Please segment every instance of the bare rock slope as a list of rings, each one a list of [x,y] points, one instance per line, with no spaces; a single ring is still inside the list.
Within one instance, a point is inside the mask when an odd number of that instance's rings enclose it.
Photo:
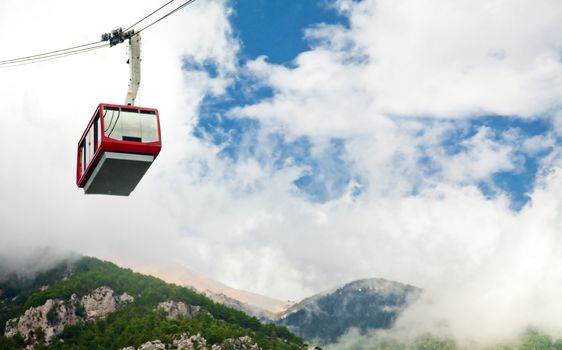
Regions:
[[[236,338],[229,338],[225,340],[220,344],[214,344],[211,346],[207,345],[207,340],[199,334],[190,336],[188,333],[184,333],[175,338],[171,344],[166,344],[159,340],[148,341],[137,348],[130,346],[120,350],[163,350],[167,349],[172,350],[262,350],[249,336],[245,336]]]
[[[26,340],[35,341],[39,336],[38,331],[44,334],[45,341],[49,342],[53,337],[61,333],[67,325],[72,325],[81,321],[86,321],[95,322],[96,320],[104,318],[116,310],[119,305],[135,301],[133,297],[125,293],[115,298],[113,289],[103,286],[94,290],[80,299],[76,294],[72,294],[69,300],[51,299],[46,300],[44,304],[36,307],[32,307],[26,310],[20,317],[11,319],[6,322],[4,334],[6,337],[21,336]]]

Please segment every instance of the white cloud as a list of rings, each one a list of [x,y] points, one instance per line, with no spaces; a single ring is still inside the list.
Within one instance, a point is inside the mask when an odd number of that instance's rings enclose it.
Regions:
[[[556,144],[554,138],[553,140],[552,135],[545,136],[543,135],[537,135],[524,140],[522,147],[525,152],[530,155],[533,156],[537,155],[538,153],[548,151],[548,149],[554,148]]]
[[[461,141],[459,145],[465,150],[453,155],[445,154],[443,149],[436,150],[436,154],[431,154],[430,158],[440,165],[443,175],[444,180],[448,180],[457,183],[476,183],[487,180],[495,173],[501,171],[512,171],[516,167],[513,154],[514,148],[513,143],[507,143],[494,140],[493,131],[488,127],[481,127],[472,138]]]
[[[555,1],[459,1],[433,1],[421,3],[382,1],[341,1],[336,4],[351,20],[350,28],[322,24],[305,32],[315,47],[295,58],[293,68],[271,64],[263,57],[248,63],[247,69],[276,92],[271,99],[230,111],[232,116],[257,118],[268,130],[284,130],[291,136],[305,135],[325,148],[327,138],[344,138],[352,172],[359,174],[366,184],[366,190],[358,199],[350,201],[346,196],[319,206],[301,202],[298,211],[291,207],[275,208],[288,220],[273,227],[261,226],[292,257],[287,260],[301,272],[303,285],[330,287],[326,280],[343,281],[364,276],[382,276],[426,287],[434,303],[416,314],[416,309],[403,320],[405,327],[419,331],[419,324],[448,324],[447,331],[462,340],[482,334],[481,341],[513,336],[529,324],[536,324],[556,334],[562,334],[557,321],[558,303],[550,291],[558,272],[544,267],[560,265],[554,253],[556,230],[545,229],[546,222],[557,222],[559,215],[543,202],[545,194],[555,196],[558,177],[539,178],[546,186],[532,195],[531,204],[520,213],[513,213],[504,194],[488,200],[476,187],[477,182],[489,182],[492,175],[500,171],[521,172],[522,162],[516,152],[532,155],[554,145],[548,134],[526,139],[517,129],[505,130],[503,135],[495,135],[489,127],[483,127],[460,143],[461,150],[450,154],[442,145],[450,134],[466,128],[467,122],[454,120],[483,115],[509,115],[524,118],[553,114],[559,106],[562,83],[560,12]],[[561,166],[555,153],[539,167],[539,175]],[[424,156],[435,169],[424,171]],[[301,243],[306,249],[290,246],[293,241]],[[430,118],[444,118],[442,123]]]
[[[368,0],[360,2],[340,1],[338,7],[350,15],[351,27],[321,25],[307,31],[307,36],[317,45],[315,49],[301,54],[295,59],[296,68],[292,69],[269,64],[261,58],[249,64],[248,68],[265,79],[278,92],[275,99],[235,111],[235,115],[245,115],[267,120],[274,119],[283,123],[294,133],[309,135],[346,135],[376,130],[378,115],[436,117],[454,118],[488,114],[513,115],[525,117],[551,113],[560,105],[559,98],[562,87],[562,64],[560,60],[562,49],[562,27],[557,2],[553,0],[529,1],[458,1],[454,2],[437,0],[416,4],[405,1]]]

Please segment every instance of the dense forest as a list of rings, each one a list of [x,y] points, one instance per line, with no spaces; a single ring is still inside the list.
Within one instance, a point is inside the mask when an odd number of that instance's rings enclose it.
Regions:
[[[128,346],[138,346],[145,342],[158,339],[168,343],[175,335],[185,332],[192,334],[200,334],[211,344],[217,344],[229,338],[245,336],[250,336],[262,349],[301,349],[305,346],[300,338],[294,335],[284,327],[262,323],[257,319],[234,309],[215,303],[209,299],[187,288],[166,283],[156,278],[140,274],[94,258],[83,257],[76,260],[63,262],[54,268],[31,277],[24,277],[13,274],[1,276],[0,285],[0,349],[20,349],[26,346],[24,340],[21,336],[4,337],[4,326],[8,320],[20,316],[29,308],[42,305],[49,299],[68,300],[73,294],[84,295],[101,286],[112,288],[117,293],[127,293],[135,298],[133,303],[118,309],[106,318],[93,322],[81,322],[64,328],[63,332],[48,344],[48,349],[118,349]],[[175,300],[201,307],[202,312],[189,319],[167,319],[163,313],[155,310],[157,304],[167,300]],[[40,340],[35,349],[47,348],[46,344]]]

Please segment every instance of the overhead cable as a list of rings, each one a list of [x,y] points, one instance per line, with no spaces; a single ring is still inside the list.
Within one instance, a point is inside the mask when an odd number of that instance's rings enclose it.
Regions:
[[[86,44],[79,45],[63,49],[56,50],[43,53],[4,60],[0,60],[0,68],[7,68],[24,65],[47,61],[73,55],[91,51],[110,46],[108,43],[99,44],[104,41],[97,41]],[[186,2],[139,30],[133,32],[136,35],[157,23],[196,1],[197,0],[187,0]],[[126,29],[126,31],[144,21],[176,0],[170,0],[135,23]]]
[[[29,56],[18,60],[14,59],[0,62],[0,68],[6,68],[37,63],[51,60],[69,56],[91,51],[98,49],[104,48],[110,45],[107,43],[100,44],[98,43],[99,45],[78,49],[68,51],[64,50],[59,50],[53,51],[49,54],[46,53],[44,54]],[[87,45],[82,45],[77,47],[83,47]]]
[[[20,57],[12,59],[4,60],[0,61],[0,65],[4,65],[22,62],[38,59],[37,60],[43,59],[41,58],[56,56],[60,54],[61,55],[70,51],[75,52],[72,50],[81,51],[76,49],[82,48],[100,43],[100,41],[90,43],[76,46],[65,49],[62,49],[33,55]]]
[[[161,6],[160,7],[144,17],[143,18],[132,25],[126,28],[124,31],[127,31],[137,25],[165,7],[171,3],[175,1],[176,0],[170,0],[170,1]]]
[[[136,35],[150,27],[157,23],[173,14],[187,6],[195,2],[197,0],[188,0],[183,4],[179,6],[165,15],[148,25],[137,31],[135,31],[135,35]]]

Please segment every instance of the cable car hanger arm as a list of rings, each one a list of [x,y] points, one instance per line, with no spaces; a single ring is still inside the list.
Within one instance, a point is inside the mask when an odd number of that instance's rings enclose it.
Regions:
[[[141,73],[140,66],[141,62],[140,51],[140,32],[135,32],[133,29],[125,32],[121,27],[108,33],[102,34],[102,41],[109,41],[111,47],[124,42],[125,40],[129,40],[129,59],[127,62],[130,68],[130,74],[129,85],[125,102],[126,105],[134,105],[140,84],[141,78]]]

